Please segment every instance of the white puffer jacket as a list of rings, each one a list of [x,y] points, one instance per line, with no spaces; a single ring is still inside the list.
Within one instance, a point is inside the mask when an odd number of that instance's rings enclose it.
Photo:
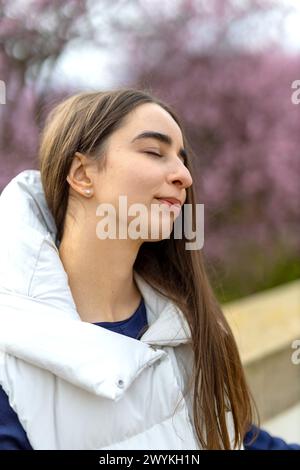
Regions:
[[[1,230],[0,237],[0,383],[8,395],[10,404],[17,414],[34,449],[199,449],[192,421],[192,398],[190,394],[181,400],[192,370],[192,356],[190,331],[181,311],[167,298],[158,294],[135,272],[134,276],[145,302],[149,327],[140,341],[82,321],[77,312],[68,283],[68,279],[55,244],[55,224],[45,202],[39,171],[27,170],[15,177],[2,192],[0,199]]]

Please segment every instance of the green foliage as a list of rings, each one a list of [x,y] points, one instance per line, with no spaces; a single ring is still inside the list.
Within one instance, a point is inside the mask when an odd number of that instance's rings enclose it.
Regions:
[[[208,270],[211,281],[219,302],[223,304],[255,293],[281,285],[300,278],[300,256],[296,256],[292,254],[279,252],[274,250],[273,256],[266,255],[264,250],[260,247],[253,248],[239,254],[233,261],[228,269],[220,262],[208,265]]]

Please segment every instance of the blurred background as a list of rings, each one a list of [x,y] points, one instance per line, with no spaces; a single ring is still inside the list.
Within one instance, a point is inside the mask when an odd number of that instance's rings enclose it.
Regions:
[[[181,117],[195,155],[195,184],[199,203],[205,204],[205,239],[203,251],[213,287],[234,329],[251,386],[267,428],[288,439],[300,442],[300,366],[292,363],[293,340],[300,339],[300,183],[300,105],[292,102],[292,83],[300,78],[300,1],[295,0],[55,0],[0,0],[0,74],[2,97],[0,108],[0,192],[12,177],[24,169],[37,167],[37,152],[39,136],[46,115],[55,103],[66,96],[82,90],[102,90],[124,86],[146,88],[175,107]]]

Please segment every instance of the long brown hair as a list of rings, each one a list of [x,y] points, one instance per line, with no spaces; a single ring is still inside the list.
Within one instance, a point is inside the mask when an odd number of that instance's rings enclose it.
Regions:
[[[215,296],[206,273],[202,253],[198,250],[185,250],[185,244],[188,240],[184,236],[180,239],[175,239],[171,234],[170,238],[155,242],[144,242],[140,248],[133,268],[154,288],[175,302],[182,311],[190,327],[192,339],[193,361],[192,382],[193,388],[193,416],[195,430],[201,447],[208,449],[230,449],[231,445],[226,418],[228,410],[232,413],[234,433],[234,446],[240,446],[249,427],[253,420],[253,402],[245,378],[236,344],[233,335]],[[39,160],[42,182],[47,203],[56,223],[57,229],[57,241],[62,239],[69,195],[69,185],[66,179],[76,150],[105,165],[105,145],[109,136],[116,130],[122,126],[128,113],[138,106],[145,103],[156,103],[166,110],[173,118],[182,130],[184,146],[188,151],[186,165],[192,175],[192,149],[188,143],[181,123],[173,108],[154,96],[148,91],[129,88],[123,88],[115,90],[81,93],[70,97],[55,107],[48,116],[41,138]],[[186,203],[191,204],[195,210],[196,199],[194,190],[192,186],[187,189]]]

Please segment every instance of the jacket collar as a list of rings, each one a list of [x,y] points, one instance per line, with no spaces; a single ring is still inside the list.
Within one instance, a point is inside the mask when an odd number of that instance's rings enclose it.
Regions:
[[[191,341],[191,333],[187,322],[181,310],[169,299],[159,293],[150,286],[141,276],[134,272],[134,277],[145,302],[149,327],[140,340],[153,345],[174,346]]]
[[[55,242],[55,225],[45,202],[39,172],[35,170],[26,170],[13,179],[0,195],[0,218],[8,222],[0,234],[0,246],[2,262],[0,268],[0,349],[5,352],[36,366],[47,370],[62,378],[95,394],[118,400],[134,379],[139,375],[142,370],[167,353],[162,350],[153,350],[150,345],[170,346],[174,347],[191,340],[189,327],[181,311],[169,299],[155,291],[141,276],[134,272],[134,277],[145,302],[149,327],[139,341],[80,320],[68,283],[67,276],[59,257]]]

